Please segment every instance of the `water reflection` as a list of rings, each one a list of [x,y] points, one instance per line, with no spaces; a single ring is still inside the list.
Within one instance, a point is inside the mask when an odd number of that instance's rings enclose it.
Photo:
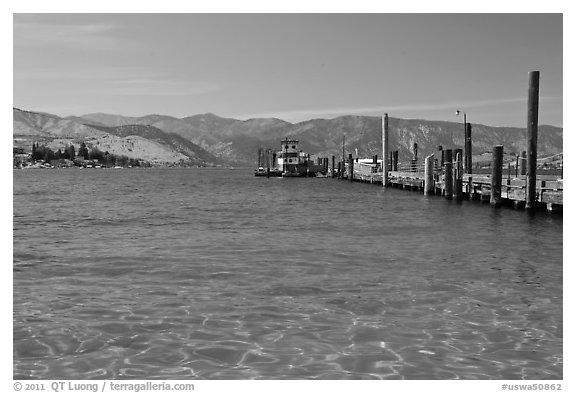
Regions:
[[[438,197],[425,198],[416,193],[324,179],[259,179],[238,171],[188,170],[82,171],[23,172],[14,178],[14,378],[69,379],[189,379],[562,379],[562,220],[539,214],[532,216],[510,209],[493,209],[479,203],[454,204]],[[42,198],[36,191],[52,186],[53,193]],[[74,196],[64,192],[69,183],[76,183]]]

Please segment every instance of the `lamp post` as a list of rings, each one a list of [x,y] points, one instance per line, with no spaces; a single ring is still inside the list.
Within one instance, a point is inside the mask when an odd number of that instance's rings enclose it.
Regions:
[[[466,112],[457,109],[455,113],[458,117],[462,112],[464,121],[464,169],[465,173],[472,174],[472,158],[471,160],[472,155],[471,148],[472,150],[471,141],[471,126],[468,125],[467,120]]]

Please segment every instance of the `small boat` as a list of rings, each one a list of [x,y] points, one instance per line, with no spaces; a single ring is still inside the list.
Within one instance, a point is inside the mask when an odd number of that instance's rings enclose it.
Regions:
[[[282,177],[304,177],[305,175],[305,173],[293,172],[284,172],[283,174],[282,172]]]
[[[254,175],[258,177],[281,177],[283,172],[279,170],[274,168],[270,169],[265,169],[261,167],[259,167],[256,171],[255,169]]]
[[[266,176],[266,170],[262,167],[260,167],[256,170],[255,171],[254,175],[257,176]]]

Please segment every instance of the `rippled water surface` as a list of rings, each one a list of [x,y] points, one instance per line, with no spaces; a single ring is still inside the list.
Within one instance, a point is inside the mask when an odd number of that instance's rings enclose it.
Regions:
[[[14,170],[14,245],[13,268],[14,294],[14,378],[69,379],[562,379],[562,219],[539,213],[535,217],[510,209],[494,209],[476,202],[457,203],[402,190],[329,179],[254,178],[249,170],[203,169],[168,169]]]

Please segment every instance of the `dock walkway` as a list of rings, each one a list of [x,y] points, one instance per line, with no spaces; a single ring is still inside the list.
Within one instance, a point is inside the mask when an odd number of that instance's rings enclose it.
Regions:
[[[541,175],[537,177],[536,190],[536,202],[551,212],[561,212],[563,207],[563,179],[553,176]],[[491,192],[491,175],[462,174],[462,194],[464,199],[478,200],[489,203]],[[502,179],[501,199],[503,204],[513,206],[517,208],[523,208],[526,200],[526,190],[527,180],[525,175]],[[388,171],[388,180],[391,187],[424,192],[425,180],[424,171]],[[353,181],[382,185],[382,172],[375,172],[370,166],[362,165],[354,168]],[[434,176],[434,194],[445,196],[445,187],[444,174],[437,169]]]

